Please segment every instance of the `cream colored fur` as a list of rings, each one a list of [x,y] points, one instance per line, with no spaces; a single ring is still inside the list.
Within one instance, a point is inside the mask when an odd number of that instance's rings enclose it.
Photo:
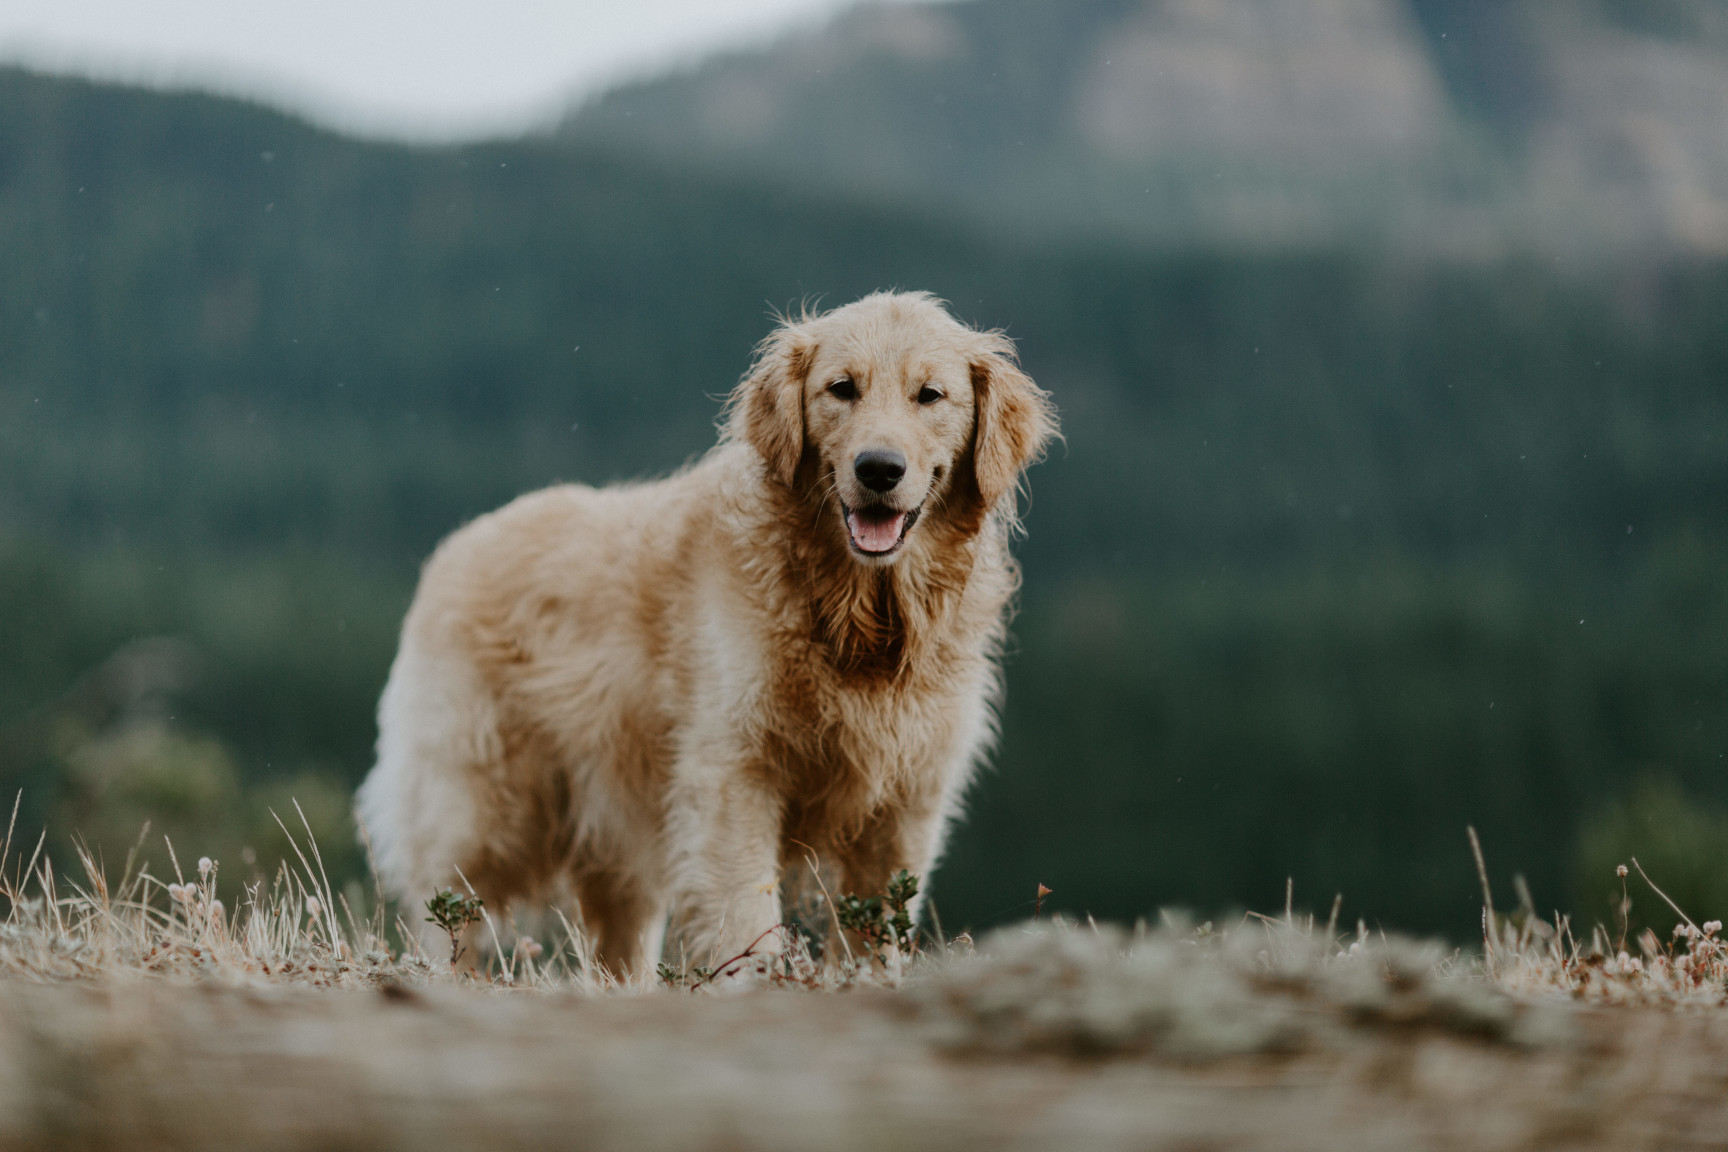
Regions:
[[[603,962],[619,975],[651,968],[670,922],[673,954],[701,964],[742,949],[779,922],[812,853],[840,891],[876,893],[898,868],[928,876],[994,725],[998,653],[1019,574],[1009,552],[1019,475],[1055,432],[1049,400],[1016,367],[1008,340],[962,326],[927,294],[876,294],[827,313],[787,321],[767,339],[729,405],[719,444],[693,466],[665,480],[598,489],[570,484],[527,495],[453,533],[427,562],[379,708],[378,760],[357,802],[385,881],[413,905],[464,875],[493,908],[574,892]],[[875,501],[884,516],[918,510],[893,555],[861,555],[842,511]],[[851,462],[872,447],[901,453],[907,473],[894,491],[877,498],[862,486]]]

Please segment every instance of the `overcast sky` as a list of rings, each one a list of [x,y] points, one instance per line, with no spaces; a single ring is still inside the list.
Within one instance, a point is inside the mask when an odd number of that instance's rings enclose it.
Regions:
[[[417,139],[453,139],[517,131],[550,123],[572,100],[622,78],[677,65],[719,48],[759,41],[802,24],[814,24],[847,4],[842,0],[277,0],[0,0],[0,61],[100,77],[191,86],[258,97],[308,114],[323,123],[365,134]]]

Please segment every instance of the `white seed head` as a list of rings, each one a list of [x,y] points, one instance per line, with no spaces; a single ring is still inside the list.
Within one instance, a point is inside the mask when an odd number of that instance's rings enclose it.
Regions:
[[[1619,864],[1616,869],[1616,877],[1625,878],[1628,874],[1628,867],[1624,864]]]
[[[1703,932],[1705,936],[1712,936],[1722,928],[1722,922],[1718,920],[1711,920],[1705,922],[1702,927]]]
[[[320,900],[315,896],[310,896],[306,899],[305,906],[307,914],[315,917],[321,914],[322,910],[322,905]]]
[[[213,860],[207,856],[199,858],[197,867],[200,877],[207,878],[214,866]]]
[[[531,958],[537,958],[543,954],[544,950],[542,945],[531,937],[523,937],[521,941],[521,946],[524,952]]]
[[[172,899],[179,903],[190,904],[193,899],[194,891],[191,885],[176,883],[168,885],[168,892]]]
[[[220,919],[224,917],[225,913],[223,902],[218,899],[210,902],[209,909],[209,913],[212,918],[216,919]]]

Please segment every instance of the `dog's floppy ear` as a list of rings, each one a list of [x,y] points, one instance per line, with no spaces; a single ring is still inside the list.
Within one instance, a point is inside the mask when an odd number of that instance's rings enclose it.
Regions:
[[[1055,410],[1049,396],[1018,368],[1012,342],[998,333],[988,333],[970,363],[976,410],[973,450],[975,480],[981,500],[987,508],[1016,487],[1021,471],[1042,457],[1050,440],[1058,434]]]
[[[766,463],[769,475],[791,486],[804,451],[804,385],[816,352],[815,343],[792,326],[783,326],[758,345],[756,361],[732,395],[731,433],[754,447]]]

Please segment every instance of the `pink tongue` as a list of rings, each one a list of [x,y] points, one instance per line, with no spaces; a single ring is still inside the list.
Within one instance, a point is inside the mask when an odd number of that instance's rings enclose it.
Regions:
[[[862,551],[876,553],[889,551],[897,544],[906,514],[902,512],[894,513],[887,517],[868,517],[861,513],[855,512],[848,517],[848,524],[853,542]]]

